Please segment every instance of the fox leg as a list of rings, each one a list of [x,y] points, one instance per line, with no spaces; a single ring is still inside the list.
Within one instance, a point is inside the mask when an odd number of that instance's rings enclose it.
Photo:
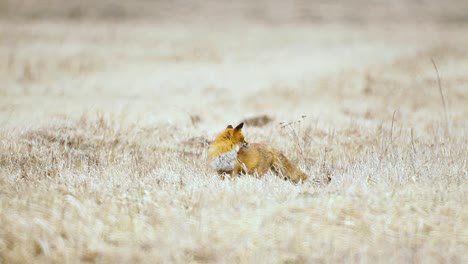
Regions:
[[[242,168],[239,163],[236,163],[234,166],[234,168],[231,173],[230,172],[232,178],[235,177],[240,176],[238,175],[242,172]]]
[[[224,180],[226,176],[228,173],[220,171],[217,172],[217,173],[220,179],[223,180]]]
[[[235,163],[233,170],[229,173],[231,177],[236,177],[240,175],[241,174],[249,174],[250,172],[245,164],[240,161],[239,161]]]

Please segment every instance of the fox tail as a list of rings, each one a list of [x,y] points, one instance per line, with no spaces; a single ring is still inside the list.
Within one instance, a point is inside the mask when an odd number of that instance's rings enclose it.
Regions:
[[[293,165],[280,151],[274,151],[276,152],[274,156],[273,165],[273,169],[279,176],[283,176],[295,183],[306,180],[310,177],[308,175],[304,173]]]

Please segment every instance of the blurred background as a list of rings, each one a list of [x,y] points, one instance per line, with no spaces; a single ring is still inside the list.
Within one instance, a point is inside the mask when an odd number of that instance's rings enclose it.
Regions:
[[[198,120],[207,125],[238,121],[246,117],[268,114],[277,120],[294,120],[304,115],[341,124],[350,118],[361,118],[365,121],[387,119],[396,109],[408,117],[431,116],[440,104],[439,94],[434,83],[434,70],[429,59],[434,58],[439,65],[451,105],[466,103],[461,99],[465,93],[465,52],[467,44],[468,1],[402,0],[302,1],[245,1],[176,1],[124,0],[120,1],[0,0],[0,89],[0,123],[8,124],[47,122],[51,116],[77,117],[87,113],[101,112],[129,116],[131,120],[182,122]],[[213,108],[226,109],[222,112],[209,110]]]
[[[0,0],[0,18],[5,19],[59,19],[78,20],[95,19],[114,20],[141,19],[155,21],[204,21],[214,19],[221,21],[251,20],[270,23],[293,22],[337,22],[370,23],[378,21],[396,22],[400,23],[405,22],[425,21],[445,23],[468,23],[468,5],[466,1],[454,0],[439,1],[435,0],[397,0],[393,1],[377,0],[360,0],[344,1],[332,0],[328,1],[318,0],[296,0],[292,1],[268,0],[248,1],[250,0],[228,1],[208,0],[204,1],[160,0],[122,0],[118,1],[104,0],[97,1],[91,0],[74,1],[52,0]]]

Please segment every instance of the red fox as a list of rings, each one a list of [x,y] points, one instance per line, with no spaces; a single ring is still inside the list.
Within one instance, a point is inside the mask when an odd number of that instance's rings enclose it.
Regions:
[[[225,130],[220,133],[210,145],[208,151],[208,156],[211,167],[215,169],[221,176],[227,174],[232,177],[236,176],[240,173],[246,173],[261,176],[270,170],[270,169],[278,175],[283,176],[295,183],[306,180],[308,176],[297,168],[278,150],[266,144],[258,143],[247,143],[242,133],[243,123],[235,127],[229,125]]]

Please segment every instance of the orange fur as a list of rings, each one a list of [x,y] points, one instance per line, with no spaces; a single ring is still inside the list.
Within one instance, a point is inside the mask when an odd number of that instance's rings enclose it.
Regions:
[[[261,176],[270,170],[274,171],[277,175],[283,176],[295,183],[306,180],[308,176],[298,169],[278,150],[266,144],[258,143],[247,144],[242,133],[243,122],[236,127],[228,126],[225,130],[220,133],[210,145],[208,151],[208,156],[211,166],[221,175],[228,174],[232,177],[236,176],[240,173],[246,173]]]

